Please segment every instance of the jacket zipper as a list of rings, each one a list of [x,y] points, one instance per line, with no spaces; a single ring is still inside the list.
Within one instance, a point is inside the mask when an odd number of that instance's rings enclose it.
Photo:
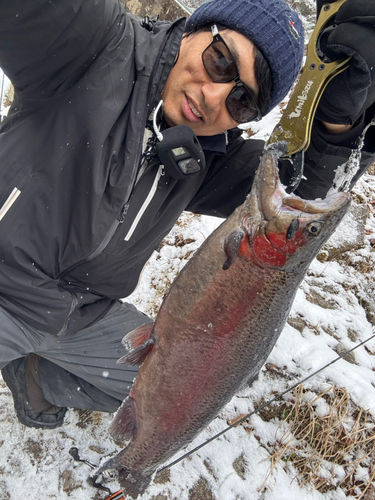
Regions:
[[[60,281],[62,277],[80,265],[84,262],[88,262],[92,260],[102,252],[112,238],[119,224],[124,222],[126,213],[127,213],[129,206],[129,202],[126,200],[119,215],[112,225],[109,231],[104,239],[94,252],[85,259],[75,264],[66,270],[57,277],[57,281]],[[167,42],[167,39],[165,38],[160,48],[151,73],[147,93],[147,102],[150,102],[151,92],[151,85],[162,53]],[[131,183],[132,186],[126,198],[129,201],[134,187],[134,183],[135,179],[133,179]],[[137,153],[134,164],[139,166],[141,153]],[[145,118],[147,111],[147,106],[142,115],[142,123],[146,121]],[[157,176],[158,176],[162,164],[159,168]],[[141,129],[144,134],[144,127]],[[155,192],[157,187],[157,181],[156,185]],[[142,139],[140,136],[140,142]],[[126,237],[124,241],[127,241]],[[160,173],[159,180],[161,175]]]
[[[150,191],[139,211],[134,220],[127,234],[124,239],[125,241],[129,241],[134,232],[138,225],[141,218],[146,210],[150,204],[157,190],[160,179],[164,174],[164,166],[160,164],[157,173]]]

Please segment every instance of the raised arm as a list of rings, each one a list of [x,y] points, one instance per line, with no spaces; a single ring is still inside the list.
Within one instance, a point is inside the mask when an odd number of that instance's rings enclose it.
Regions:
[[[375,126],[370,127],[366,134],[361,161],[358,169],[348,186],[341,184],[339,167],[347,162],[352,150],[357,147],[356,141],[366,126],[375,117],[375,2],[371,0],[346,0],[337,13],[334,20],[335,25],[323,43],[323,52],[333,60],[341,54],[352,56],[350,66],[329,83],[318,106],[312,137],[312,143],[305,156],[305,180],[301,182],[297,192],[301,197],[324,197],[333,184],[338,188],[351,188],[374,160],[375,144]],[[317,0],[318,11],[326,1]]]
[[[0,0],[0,66],[18,90],[32,97],[45,97],[74,83],[107,43],[116,33],[116,26],[125,15],[121,10],[119,3],[113,0]]]

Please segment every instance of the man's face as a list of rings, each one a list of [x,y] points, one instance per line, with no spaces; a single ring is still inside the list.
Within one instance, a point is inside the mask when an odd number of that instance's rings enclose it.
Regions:
[[[225,103],[227,96],[235,86],[235,82],[221,83],[214,83],[207,74],[202,61],[202,53],[213,40],[212,32],[208,31],[191,34],[182,40],[178,59],[169,76],[162,94],[162,98],[164,102],[164,118],[169,126],[184,125],[189,125],[197,136],[207,136],[215,135],[235,127],[239,124],[230,116]],[[235,59],[241,81],[257,94],[258,90],[254,69],[254,46],[248,38],[237,32],[230,30],[223,30],[219,33],[224,39]]]

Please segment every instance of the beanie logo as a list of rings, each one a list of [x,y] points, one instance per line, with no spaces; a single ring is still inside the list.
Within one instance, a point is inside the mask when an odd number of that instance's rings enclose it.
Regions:
[[[308,94],[314,82],[311,80],[309,81],[308,81],[304,89],[301,94],[297,98],[298,103],[294,111],[290,113],[288,117],[289,119],[293,118],[297,118],[301,116],[302,109],[308,97]]]
[[[291,33],[294,38],[298,40],[300,37],[300,36],[296,28],[295,27],[294,22],[290,20],[289,23],[289,28]]]

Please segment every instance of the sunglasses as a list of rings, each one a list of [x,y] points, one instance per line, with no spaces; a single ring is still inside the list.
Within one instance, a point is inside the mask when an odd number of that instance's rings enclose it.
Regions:
[[[240,80],[237,67],[233,56],[224,40],[220,35],[217,26],[213,25],[211,28],[213,39],[212,43],[202,52],[202,60],[205,70],[212,81],[216,83],[227,83],[233,81],[237,84],[229,94],[226,100],[226,107],[231,117],[238,123],[243,123],[253,121],[259,121],[262,117],[253,92],[245,85]]]

